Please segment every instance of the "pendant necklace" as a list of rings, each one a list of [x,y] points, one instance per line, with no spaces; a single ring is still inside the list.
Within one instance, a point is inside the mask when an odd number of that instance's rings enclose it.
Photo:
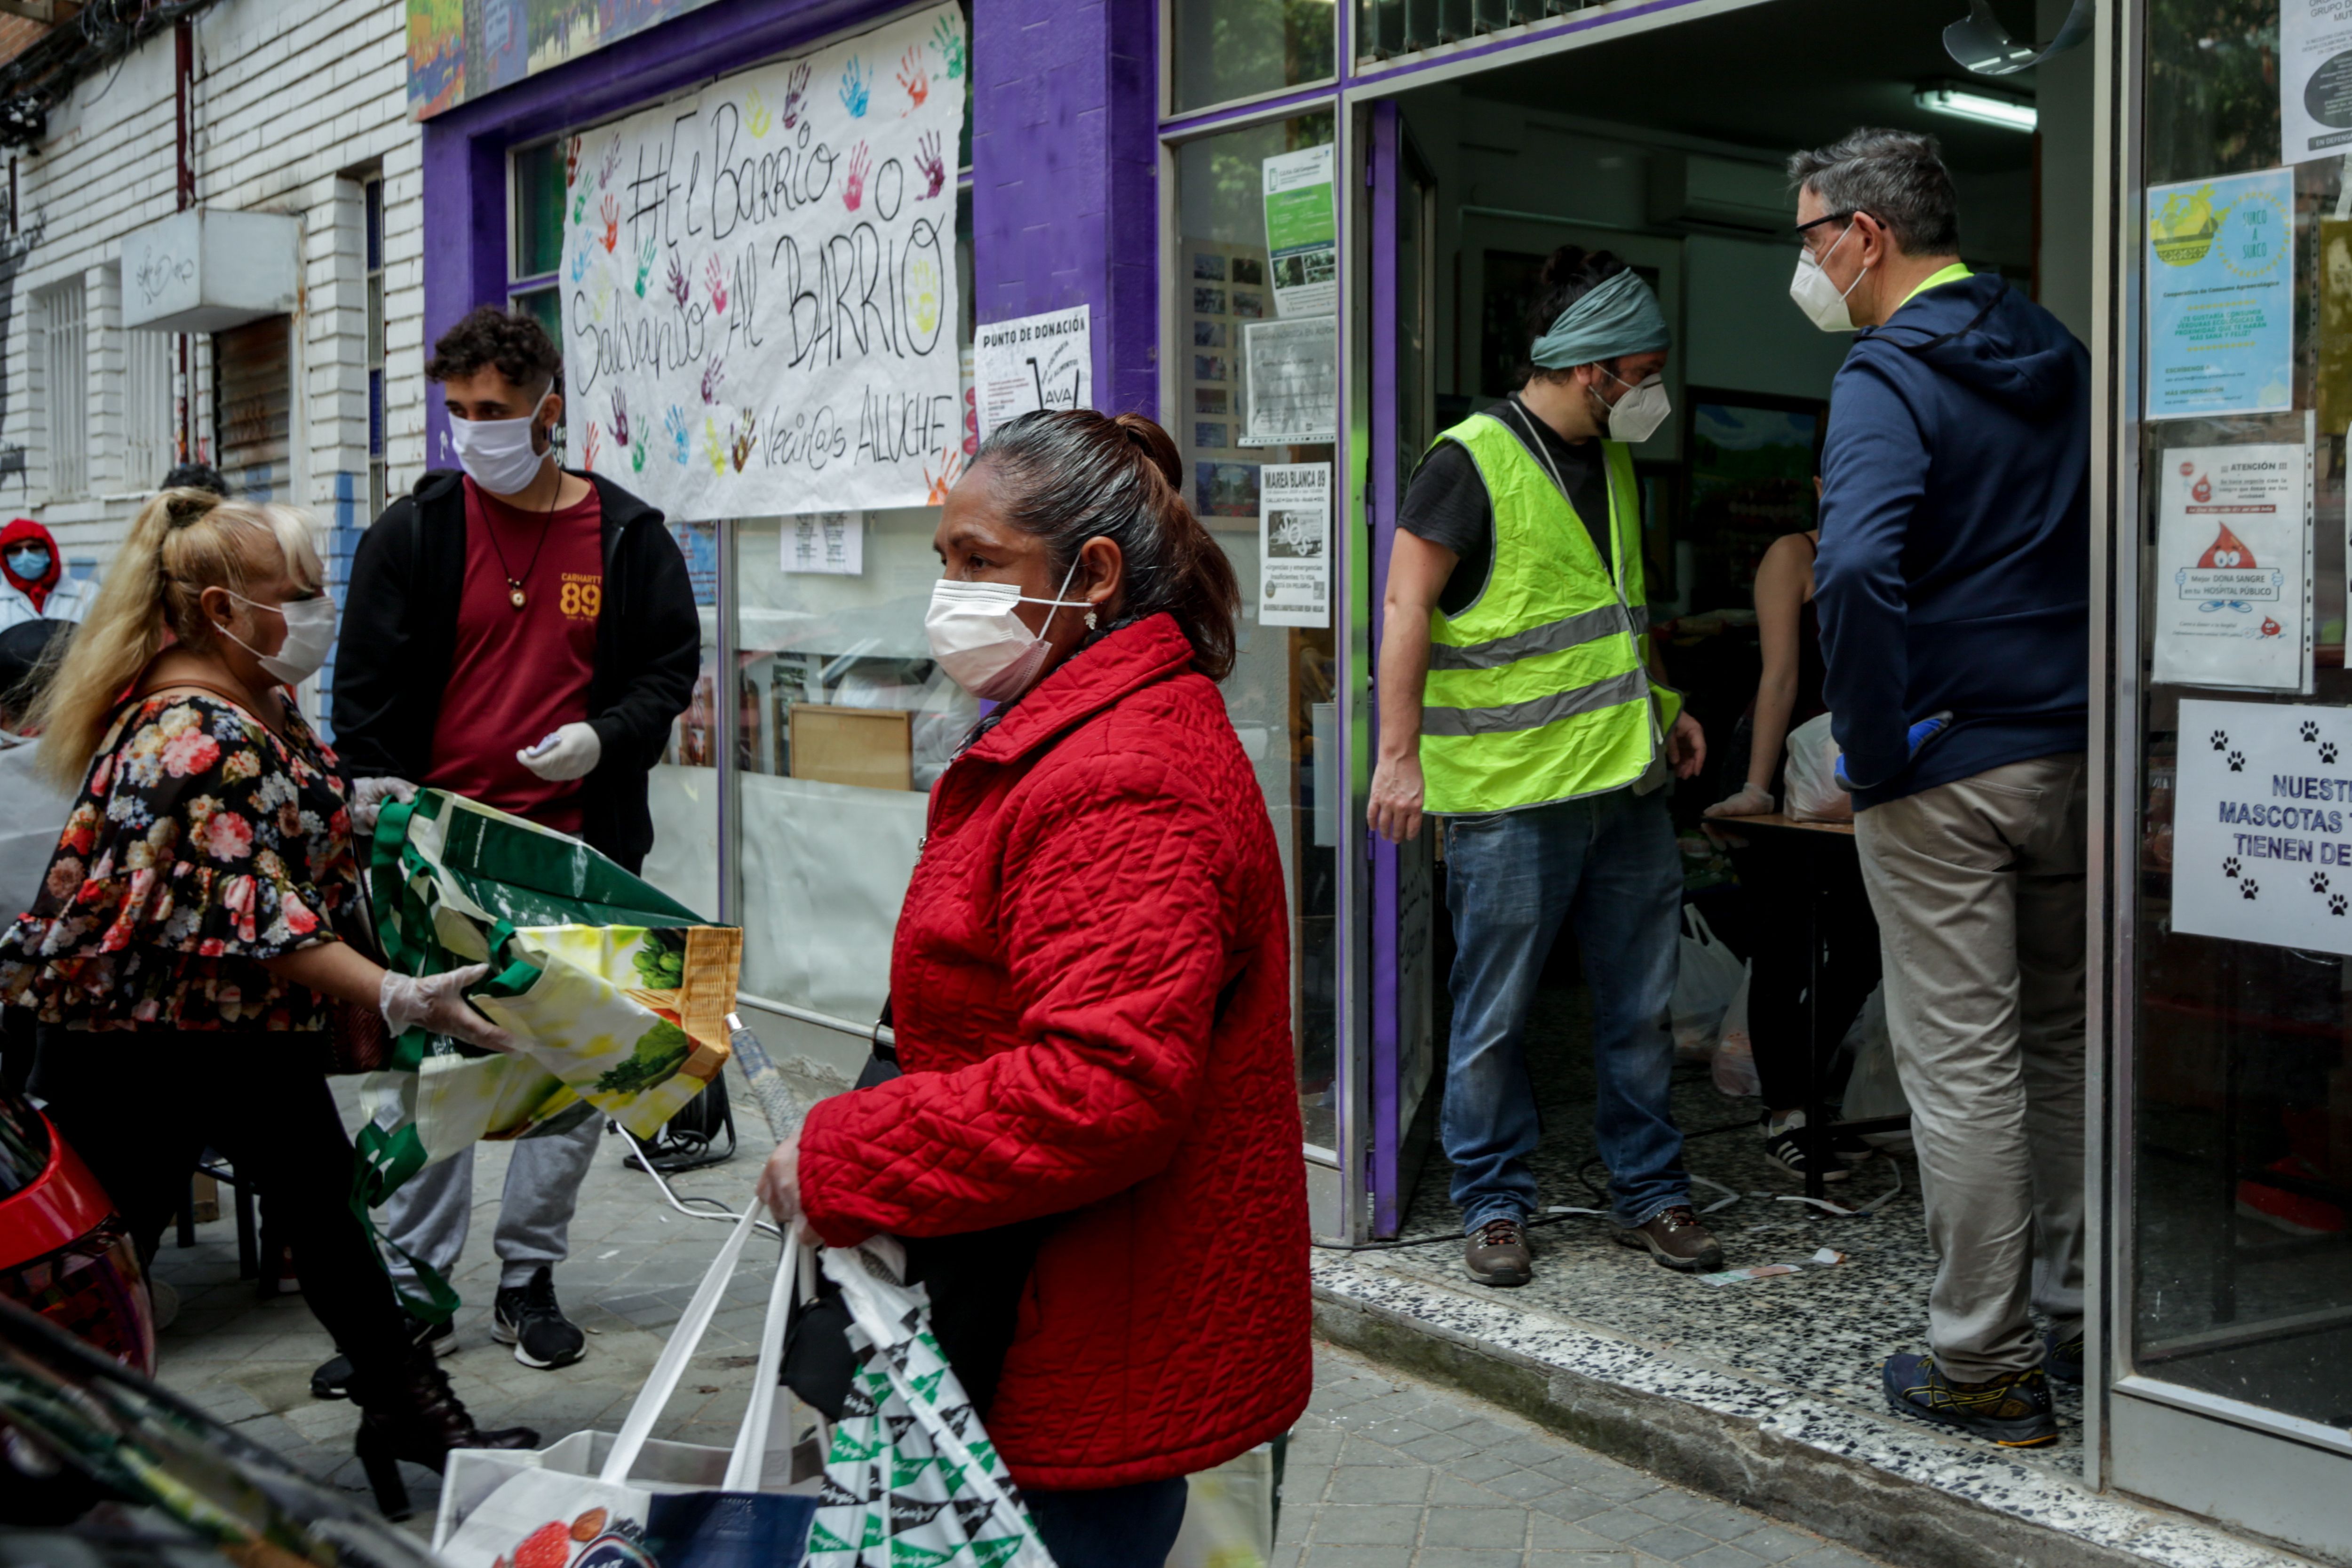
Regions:
[[[523,584],[534,569],[551,525],[551,516],[561,494],[562,473],[560,468],[554,492],[543,516],[541,531],[530,558],[520,578],[509,571],[495,527],[485,507],[485,530],[499,563],[501,574],[508,585],[510,605],[519,613],[525,608],[526,595]]]

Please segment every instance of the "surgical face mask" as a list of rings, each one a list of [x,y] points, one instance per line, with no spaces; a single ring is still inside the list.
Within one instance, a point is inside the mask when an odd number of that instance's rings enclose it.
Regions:
[[[225,626],[218,628],[222,634],[253,655],[265,671],[288,685],[299,685],[320,670],[332,647],[335,630],[335,605],[324,595],[268,606],[230,591],[230,596],[257,610],[279,613],[286,624],[287,635],[277,655],[262,655]]]
[[[7,569],[24,581],[37,583],[47,574],[51,567],[52,556],[47,550],[37,547],[11,551],[5,556]]]
[[[926,633],[934,658],[950,678],[977,699],[1003,702],[1021,695],[1036,680],[1051,650],[1043,632],[1051,627],[1051,609],[1044,628],[1033,634],[1017,615],[1016,605],[1026,602],[1088,611],[1090,604],[1061,600],[1077,564],[1074,561],[1055,599],[1024,599],[1015,584],[944,580],[936,583],[926,619]]]
[[[1671,414],[1671,401],[1660,377],[1653,375],[1637,384],[1629,383],[1604,368],[1603,374],[1630,389],[1612,405],[1608,405],[1608,433],[1610,439],[1635,445],[1649,438]]]
[[[516,494],[527,489],[537,477],[548,455],[534,448],[534,433],[538,414],[553,392],[551,386],[526,417],[503,420],[471,420],[450,418],[451,440],[464,471],[483,489],[498,497]]]
[[[1818,261],[1809,249],[1801,249],[1797,269],[1790,289],[1790,297],[1821,331],[1834,332],[1855,331],[1847,299],[1869,270],[1865,266],[1847,288],[1841,291],[1825,271],[1822,263],[1853,230],[1851,219],[1846,229]]]

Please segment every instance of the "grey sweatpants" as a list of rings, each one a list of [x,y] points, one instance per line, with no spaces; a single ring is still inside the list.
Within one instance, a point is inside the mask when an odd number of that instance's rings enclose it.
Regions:
[[[563,1134],[522,1139],[513,1143],[493,1242],[501,1264],[500,1289],[526,1286],[540,1266],[560,1264],[568,1255],[568,1227],[576,1206],[580,1186],[593,1161],[605,1121],[594,1115]],[[384,1205],[386,1235],[399,1247],[446,1277],[455,1269],[467,1238],[474,1202],[474,1149],[470,1146],[449,1159],[421,1169],[392,1194]],[[397,1286],[414,1287],[414,1272],[396,1263],[392,1270]]]
[[[1930,1299],[1930,1343],[1939,1369],[1953,1381],[1976,1382],[2040,1363],[2028,1301],[2055,1319],[2062,1337],[2077,1331],[2084,1310],[2085,1052],[2085,755],[2078,752],[2010,764],[1855,814],[1862,870],[1882,935],[1886,1006],[1895,1062],[1911,1109],[1930,1238],[1940,1258]]]

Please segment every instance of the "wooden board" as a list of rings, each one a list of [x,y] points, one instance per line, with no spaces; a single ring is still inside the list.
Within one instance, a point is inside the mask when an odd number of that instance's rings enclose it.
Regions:
[[[903,710],[852,708],[822,704],[793,703],[789,715],[791,773],[793,777],[867,787],[905,791],[913,788],[911,756],[911,713]]]

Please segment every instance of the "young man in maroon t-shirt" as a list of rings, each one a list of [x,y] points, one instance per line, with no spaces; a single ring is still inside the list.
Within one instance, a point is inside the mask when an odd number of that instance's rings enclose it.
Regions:
[[[534,319],[482,306],[438,339],[425,374],[441,384],[461,474],[431,472],[374,522],[355,553],[334,673],[334,741],[355,786],[354,820],[367,825],[382,802],[425,785],[447,789],[583,839],[634,871],[653,842],[646,779],[688,702],[700,663],[700,625],[683,557],[657,511],[606,479],[564,471],[553,458],[552,434],[562,419],[559,350]],[[495,1239],[502,1268],[491,1332],[526,1365],[551,1369],[580,1359],[585,1340],[556,1302],[551,1269],[568,1255],[567,1229],[603,1121],[592,1117],[572,1134],[522,1140],[513,1146]],[[385,1205],[391,1239],[446,1275],[458,1262],[473,1201],[471,1150],[415,1173]],[[349,1370],[338,1357],[313,1377],[314,1393],[336,1396]],[[417,1325],[419,1338],[446,1339],[450,1327]]]

